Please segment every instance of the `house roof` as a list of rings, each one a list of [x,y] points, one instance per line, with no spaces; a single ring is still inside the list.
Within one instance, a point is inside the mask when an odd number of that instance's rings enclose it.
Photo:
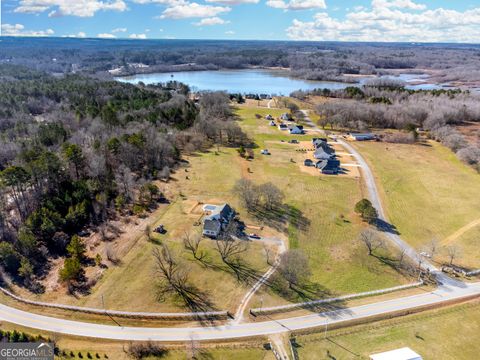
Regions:
[[[321,160],[316,163],[316,167],[323,171],[326,170],[338,170],[338,168],[340,165],[340,161],[336,160]]]
[[[321,159],[326,160],[331,159],[333,156],[333,154],[329,153],[322,148],[318,148],[314,153],[314,157],[317,159]]]
[[[375,136],[374,134],[370,133],[351,133],[350,136],[357,138],[374,138]]]
[[[223,204],[219,209],[220,216],[225,219],[226,218],[228,218],[233,211],[233,209],[227,204]]]
[[[219,220],[214,219],[210,219],[206,218],[204,222],[204,230],[218,232],[221,230],[221,224]]]
[[[373,360],[422,360],[422,357],[411,349],[407,347],[403,347],[405,348],[402,348],[386,352],[372,355],[370,355],[370,359]]]

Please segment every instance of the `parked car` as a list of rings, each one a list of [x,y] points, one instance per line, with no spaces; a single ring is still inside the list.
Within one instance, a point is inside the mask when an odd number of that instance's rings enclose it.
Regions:
[[[160,225],[155,229],[155,233],[156,232],[160,234],[165,234],[167,232],[165,228],[164,229],[164,225]]]
[[[260,235],[259,235],[255,233],[251,233],[247,236],[250,238],[255,239],[259,239],[261,238]]]

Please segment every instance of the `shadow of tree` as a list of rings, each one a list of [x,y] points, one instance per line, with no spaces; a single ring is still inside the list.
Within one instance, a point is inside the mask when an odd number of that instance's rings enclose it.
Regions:
[[[393,234],[398,235],[400,235],[400,233],[395,226],[395,225],[389,223],[381,219],[377,219],[375,223],[376,226],[378,230],[384,232]]]
[[[300,209],[288,204],[283,204],[277,208],[269,209],[258,207],[252,208],[248,211],[258,219],[264,222],[268,222],[268,226],[282,232],[287,232],[288,224],[290,224],[300,230],[305,231],[310,227],[310,220],[306,217],[304,215]]]

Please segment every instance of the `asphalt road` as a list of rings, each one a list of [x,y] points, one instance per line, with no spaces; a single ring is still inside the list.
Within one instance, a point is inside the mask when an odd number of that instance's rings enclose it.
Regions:
[[[431,292],[374,303],[366,305],[337,310],[329,312],[285,319],[248,323],[217,326],[190,328],[165,328],[125,327],[110,325],[104,325],[53,318],[27,312],[9,307],[4,305],[0,305],[0,320],[32,328],[64,334],[105,339],[141,341],[188,341],[193,338],[197,340],[215,340],[267,335],[302,329],[312,328],[354,319],[360,319],[372,316],[398,311],[460,298],[471,295],[480,294],[480,283],[469,284],[457,283],[451,286],[442,286]],[[122,319],[117,319],[121,323]]]

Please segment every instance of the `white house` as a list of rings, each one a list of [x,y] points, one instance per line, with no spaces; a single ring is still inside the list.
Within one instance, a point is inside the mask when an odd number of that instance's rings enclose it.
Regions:
[[[235,212],[228,204],[218,205],[212,205],[208,204],[203,207],[203,209],[206,214],[203,223],[203,235],[212,238],[217,238],[218,236],[225,228],[235,216]]]
[[[423,360],[423,358],[418,354],[411,349],[407,347],[403,347],[405,348],[402,348],[386,352],[370,355],[370,360]]]
[[[289,132],[290,130],[290,134],[304,134],[305,130],[304,132],[303,126],[299,125],[295,125],[295,126],[290,127]]]

